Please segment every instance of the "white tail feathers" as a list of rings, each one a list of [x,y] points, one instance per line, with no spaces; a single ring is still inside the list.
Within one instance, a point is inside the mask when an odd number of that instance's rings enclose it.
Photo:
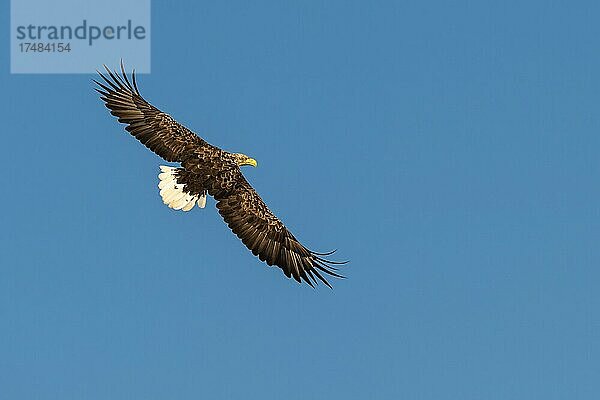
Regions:
[[[176,176],[176,167],[160,166],[161,173],[158,176],[160,181],[158,185],[163,202],[171,208],[177,210],[188,211],[192,209],[197,202],[198,208],[204,208],[206,204],[206,195],[194,195],[183,191],[184,185],[177,183]]]

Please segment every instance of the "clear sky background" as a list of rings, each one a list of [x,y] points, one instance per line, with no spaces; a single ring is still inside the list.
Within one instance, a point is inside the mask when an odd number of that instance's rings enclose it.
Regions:
[[[152,11],[152,74],[138,77],[144,96],[217,146],[255,156],[260,168],[243,171],[271,208],[308,247],[323,251],[338,247],[339,258],[351,260],[345,281],[333,281],[334,289],[302,287],[253,257],[222,221],[210,199],[206,209],[175,213],[162,204],[156,185],[161,160],[127,135],[92,92],[91,75],[9,75],[8,5],[2,7],[0,98],[2,146],[0,260],[0,399],[305,399],[309,398],[442,399],[597,399],[600,395],[600,181],[600,6],[593,2],[542,1],[378,2],[255,2],[154,2]]]

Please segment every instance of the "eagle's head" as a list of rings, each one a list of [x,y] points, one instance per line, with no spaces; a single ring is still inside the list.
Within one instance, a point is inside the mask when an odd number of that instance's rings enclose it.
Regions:
[[[257,162],[255,159],[251,158],[244,154],[240,153],[234,153],[233,155],[234,159],[238,166],[250,165],[251,166],[255,167],[257,166]]]

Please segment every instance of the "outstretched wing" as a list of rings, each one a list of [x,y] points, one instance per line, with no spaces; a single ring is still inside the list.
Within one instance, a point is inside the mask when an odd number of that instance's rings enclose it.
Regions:
[[[134,71],[129,81],[121,62],[121,74],[111,71],[105,66],[108,76],[98,71],[104,83],[94,80],[94,82],[100,86],[94,90],[99,92],[107,108],[111,110],[111,114],[118,117],[118,121],[127,124],[125,129],[152,151],[167,161],[172,162],[181,162],[189,152],[204,146],[213,147],[190,130],[177,122],[169,115],[161,111],[150,104],[143,98],[138,90]]]
[[[346,263],[327,260],[321,257],[334,253],[316,253],[303,246],[285,226],[269,209],[257,193],[246,180],[238,169],[235,173],[236,188],[232,191],[214,194],[219,212],[230,228],[254,254],[271,266],[275,265],[282,269],[287,277],[292,277],[299,282],[304,281],[314,287],[313,283],[317,284],[317,278],[331,288],[331,286],[322,273],[341,278],[333,265]]]

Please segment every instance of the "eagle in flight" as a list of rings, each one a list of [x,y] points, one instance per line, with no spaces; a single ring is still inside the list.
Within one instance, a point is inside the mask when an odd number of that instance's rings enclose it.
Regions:
[[[145,146],[168,162],[179,163],[181,167],[160,166],[159,183],[160,194],[164,203],[174,210],[190,211],[196,204],[200,209],[205,207],[207,194],[215,198],[217,209],[229,227],[252,253],[270,266],[279,266],[288,278],[292,277],[299,282],[303,281],[313,287],[320,281],[332,288],[324,275],[342,278],[335,266],[347,262],[337,262],[322,258],[336,252],[318,253],[310,250],[303,246],[286,227],[269,209],[241,172],[240,166],[257,166],[256,160],[240,153],[230,153],[210,144],[163,112],[153,106],[142,97],[138,89],[134,70],[129,79],[121,62],[121,72],[112,71],[104,65],[107,74],[97,71],[104,82],[93,80],[98,86],[95,90],[99,93],[106,106],[119,121],[128,125],[124,128]]]

